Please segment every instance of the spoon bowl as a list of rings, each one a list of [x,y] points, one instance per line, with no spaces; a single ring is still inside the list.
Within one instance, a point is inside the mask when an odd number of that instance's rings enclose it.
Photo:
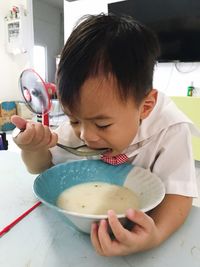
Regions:
[[[75,147],[72,147],[68,146],[58,143],[56,145],[61,148],[75,155],[80,156],[94,156],[102,154],[108,151],[108,148],[98,149],[94,149],[87,147],[89,146],[83,145]]]

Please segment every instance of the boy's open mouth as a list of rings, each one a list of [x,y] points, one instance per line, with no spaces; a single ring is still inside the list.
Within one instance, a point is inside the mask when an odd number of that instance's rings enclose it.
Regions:
[[[111,156],[113,150],[110,148],[104,148],[107,150],[101,155],[107,156]]]

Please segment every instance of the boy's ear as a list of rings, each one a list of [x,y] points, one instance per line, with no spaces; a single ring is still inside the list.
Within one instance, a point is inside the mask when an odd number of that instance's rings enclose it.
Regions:
[[[158,93],[156,89],[152,89],[148,94],[143,101],[141,105],[141,109],[140,118],[142,120],[146,118],[151,112],[156,104],[157,100],[157,97]]]

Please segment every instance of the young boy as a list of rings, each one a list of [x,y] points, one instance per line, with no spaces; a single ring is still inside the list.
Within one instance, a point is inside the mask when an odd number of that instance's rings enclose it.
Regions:
[[[109,148],[109,152],[101,158],[108,163],[120,164],[122,158],[142,167],[149,169],[160,177],[165,185],[166,195],[161,204],[147,214],[137,210],[127,210],[126,215],[135,225],[131,231],[125,229],[119,222],[113,210],[108,211],[108,221],[102,220],[98,226],[94,224],[91,230],[91,238],[93,246],[99,254],[108,256],[128,254],[146,250],[157,246],[170,236],[185,220],[190,210],[192,203],[192,198],[197,196],[194,162],[192,154],[190,129],[192,124],[175,106],[165,95],[152,88],[152,81],[154,66],[159,53],[159,46],[156,38],[151,31],[131,18],[100,14],[96,16],[88,16],[75,28],[64,46],[57,74],[58,95],[64,111],[69,116],[69,122],[64,122],[55,132],[51,132],[49,128],[38,123],[27,122],[21,118],[14,116],[11,120],[18,128],[27,128],[16,137],[15,141],[22,150],[22,157],[30,172],[35,173],[41,172],[55,164],[71,159],[80,159],[55,146],[58,139],[61,143],[73,146],[84,144],[92,148]],[[107,231],[109,224],[116,239],[111,239]]]

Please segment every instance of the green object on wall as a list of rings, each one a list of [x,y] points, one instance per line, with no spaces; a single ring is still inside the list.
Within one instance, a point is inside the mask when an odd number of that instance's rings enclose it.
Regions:
[[[183,112],[192,120],[196,127],[200,129],[200,97],[194,97],[176,96],[172,96],[171,98],[180,110]],[[200,161],[200,137],[196,137],[194,135],[192,138],[192,142],[194,159]]]

